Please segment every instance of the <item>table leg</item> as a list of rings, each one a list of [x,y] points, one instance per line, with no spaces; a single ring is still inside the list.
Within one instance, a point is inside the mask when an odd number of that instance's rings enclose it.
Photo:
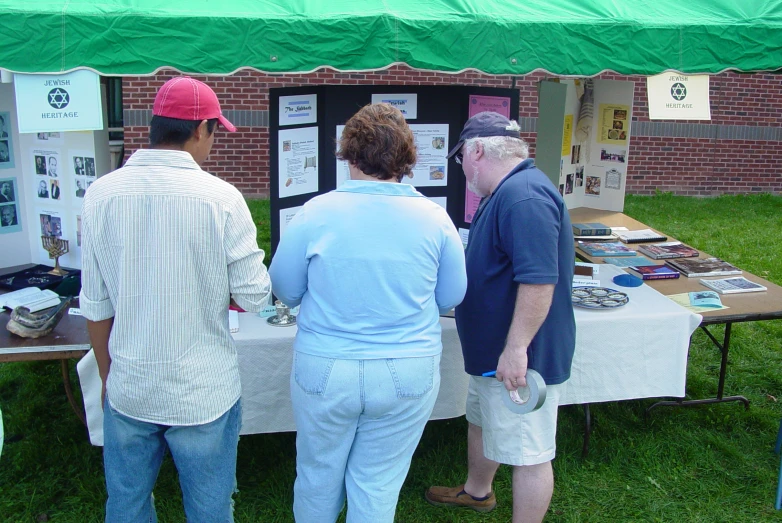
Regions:
[[[590,408],[589,404],[584,404],[585,424],[583,445],[582,450],[582,458],[586,458],[588,454],[589,450],[590,437],[592,430],[592,420]]]
[[[700,326],[701,329],[720,350],[722,355],[718,386],[717,396],[713,398],[686,400],[682,398],[670,401],[661,401],[655,403],[646,409],[647,414],[656,407],[661,406],[688,406],[739,401],[743,403],[746,409],[749,409],[749,400],[742,396],[724,396],[724,389],[728,360],[732,323],[725,323],[725,333],[721,343],[704,325]]]
[[[87,426],[86,417],[83,408],[75,399],[70,378],[69,368],[67,359],[60,359],[64,387],[66,395],[71,406],[77,416],[84,426]]]

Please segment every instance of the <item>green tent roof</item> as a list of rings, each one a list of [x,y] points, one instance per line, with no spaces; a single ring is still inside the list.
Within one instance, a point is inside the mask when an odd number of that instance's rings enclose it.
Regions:
[[[61,0],[0,0],[0,67],[16,72],[60,72],[85,67],[109,75],[142,75],[168,66],[186,73],[225,74],[247,67],[271,73],[308,72],[323,66],[345,71],[381,69],[400,62],[415,68],[451,72],[473,69],[492,74],[524,74],[538,69],[564,75],[595,75],[607,69],[625,74],[655,74],[671,68],[685,73],[716,73],[728,69],[746,71],[775,70],[782,67],[782,0],[319,0]]]

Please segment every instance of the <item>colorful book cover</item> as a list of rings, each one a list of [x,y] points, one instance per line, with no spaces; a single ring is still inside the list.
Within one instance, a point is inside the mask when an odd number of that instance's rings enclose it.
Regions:
[[[664,265],[659,265],[657,266],[632,266],[630,268],[641,275],[643,280],[666,279],[674,279],[680,276],[679,272],[672,269]]]
[[[725,276],[741,274],[743,272],[733,265],[718,258],[691,258],[689,259],[669,260],[666,263],[683,274],[688,277],[721,276]]]
[[[695,257],[699,256],[699,251],[680,242],[666,242],[650,245],[642,245],[638,247],[638,251],[648,256],[653,259],[682,258],[689,257]]]
[[[595,257],[618,256],[635,256],[637,252],[620,242],[599,242],[595,243],[579,241],[578,244],[579,248],[589,255]]]
[[[713,291],[697,291],[688,293],[689,297],[690,305],[695,307],[699,307],[722,308],[723,306],[719,294]]]

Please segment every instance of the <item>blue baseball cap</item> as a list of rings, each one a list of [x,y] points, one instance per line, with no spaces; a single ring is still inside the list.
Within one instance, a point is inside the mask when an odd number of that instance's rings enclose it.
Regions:
[[[484,111],[468,119],[460,135],[459,140],[447,155],[448,160],[459,152],[466,140],[479,137],[506,136],[516,138],[520,138],[520,128],[517,122],[510,120],[496,112]]]

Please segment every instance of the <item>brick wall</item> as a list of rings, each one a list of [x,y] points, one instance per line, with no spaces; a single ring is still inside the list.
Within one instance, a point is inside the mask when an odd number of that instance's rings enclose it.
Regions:
[[[782,193],[782,75],[725,73],[712,76],[710,86],[712,120],[685,123],[649,121],[645,81],[644,77],[603,74],[599,78],[635,81],[634,120],[628,166],[627,193],[650,194],[658,190],[699,196],[756,192]],[[512,76],[489,76],[474,72],[451,75],[415,70],[402,66],[395,66],[387,70],[369,73],[341,73],[325,70],[307,74],[270,75],[252,71],[242,71],[227,77],[202,77],[218,94],[224,111],[239,112],[247,122],[236,121],[239,133],[218,133],[215,148],[205,168],[234,184],[247,196],[266,196],[269,190],[268,88],[321,84],[464,85],[510,88],[515,84]],[[160,85],[177,73],[165,72],[151,77],[126,77],[123,81],[126,156],[147,144],[147,123],[155,94]],[[515,86],[520,92],[520,118],[537,118],[537,82],[552,75],[534,73],[516,78]],[[524,137],[529,141],[534,155],[535,133],[527,133]]]

